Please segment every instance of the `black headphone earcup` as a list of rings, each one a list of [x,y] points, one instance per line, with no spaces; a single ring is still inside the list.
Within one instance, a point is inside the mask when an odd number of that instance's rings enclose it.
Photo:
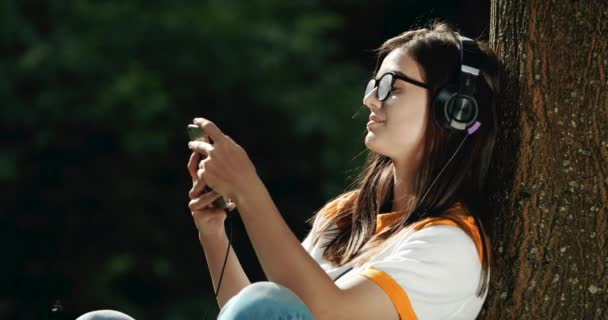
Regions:
[[[447,105],[450,101],[457,91],[455,85],[449,84],[439,89],[434,98],[433,99],[433,118],[435,119],[435,123],[441,128],[447,130],[451,130],[450,123],[449,115],[447,113]]]
[[[452,84],[444,87],[439,90],[433,102],[434,116],[437,125],[447,130],[465,130],[477,119],[478,113],[478,107],[476,102],[474,99],[462,94],[457,94],[456,86]]]

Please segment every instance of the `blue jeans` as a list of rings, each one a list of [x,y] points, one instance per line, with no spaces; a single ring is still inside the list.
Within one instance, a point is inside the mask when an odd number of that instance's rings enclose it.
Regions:
[[[75,320],[134,320],[133,318],[123,313],[116,311],[107,309],[109,310],[98,310],[89,312],[80,316]]]
[[[274,282],[262,281],[253,283],[244,288],[227,302],[220,311],[217,320],[314,320],[312,313],[300,298],[291,290]],[[125,314],[112,310],[99,310],[86,313],[75,320],[133,320],[133,318]]]
[[[314,320],[312,313],[300,298],[291,290],[277,283],[265,281],[253,283],[244,288],[224,305],[218,316],[218,320],[257,320],[261,319],[268,320]]]

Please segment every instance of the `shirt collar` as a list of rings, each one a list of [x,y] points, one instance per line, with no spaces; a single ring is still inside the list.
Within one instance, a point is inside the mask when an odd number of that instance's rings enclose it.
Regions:
[[[380,232],[389,226],[394,222],[402,217],[406,213],[402,211],[394,211],[392,212],[381,213],[376,216],[376,234]],[[450,207],[447,211],[448,214],[469,215],[469,213],[463,205],[461,201],[457,200],[452,207]]]

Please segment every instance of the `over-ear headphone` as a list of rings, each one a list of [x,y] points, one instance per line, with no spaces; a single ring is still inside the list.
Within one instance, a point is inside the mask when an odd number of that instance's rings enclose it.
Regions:
[[[435,122],[440,127],[449,131],[462,131],[474,126],[478,116],[479,110],[478,104],[474,96],[476,89],[476,85],[479,74],[479,69],[481,52],[476,41],[458,34],[459,42],[460,70],[456,72],[448,84],[440,88],[435,95],[432,101]]]
[[[477,102],[474,96],[476,88],[477,77],[479,76],[479,67],[482,54],[476,41],[458,34],[459,41],[460,69],[447,85],[439,89],[432,102],[434,118],[439,127],[449,131],[466,131],[466,134],[450,158],[443,167],[426,191],[419,202],[421,203],[449,164],[454,158],[468,137],[476,132],[480,128],[481,122],[477,121],[479,110]]]

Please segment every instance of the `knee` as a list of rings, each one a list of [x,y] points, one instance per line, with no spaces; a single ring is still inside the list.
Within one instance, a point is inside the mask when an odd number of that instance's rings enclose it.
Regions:
[[[243,296],[256,297],[260,299],[287,300],[299,299],[295,293],[286,287],[274,282],[266,281],[259,281],[251,284],[242,289],[237,295]]]
[[[310,312],[302,300],[291,290],[277,283],[266,281],[262,281],[253,283],[244,288],[226,303],[218,315],[219,319],[270,319],[282,315],[301,315],[300,319],[306,319]]]
[[[123,313],[117,311],[111,310],[98,310],[96,311],[92,311],[82,315],[75,320],[134,320],[133,318]]]

